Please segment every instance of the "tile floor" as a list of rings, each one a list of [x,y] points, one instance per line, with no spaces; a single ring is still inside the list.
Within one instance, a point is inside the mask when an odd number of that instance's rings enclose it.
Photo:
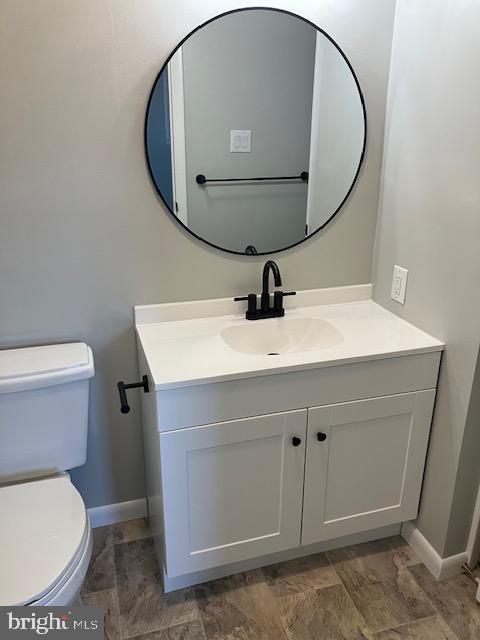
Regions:
[[[399,537],[362,544],[244,573],[168,594],[162,592],[161,578],[147,524],[141,519],[94,530],[93,558],[82,591],[85,604],[100,604],[106,607],[106,639],[113,640],[132,638],[141,640],[480,640],[480,606],[475,603],[475,584],[465,576],[458,576],[441,583],[435,581],[405,542]]]

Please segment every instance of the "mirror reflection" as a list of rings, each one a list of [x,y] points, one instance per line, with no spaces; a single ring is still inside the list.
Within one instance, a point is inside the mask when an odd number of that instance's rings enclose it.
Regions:
[[[365,144],[365,113],[360,88],[350,65],[338,46],[326,34],[304,19],[282,11],[266,9],[245,9],[222,15],[192,33],[175,51],[157,78],[150,97],[146,123],[147,158],[154,185],[171,212],[187,229],[201,239],[221,249],[242,254],[271,253],[297,244],[322,227],[338,212],[352,188],[359,171]]]

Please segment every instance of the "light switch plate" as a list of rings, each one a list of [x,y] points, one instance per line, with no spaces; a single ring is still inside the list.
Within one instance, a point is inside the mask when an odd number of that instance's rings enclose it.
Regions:
[[[391,298],[401,304],[405,303],[406,290],[407,284],[408,270],[397,265],[394,265],[394,269],[392,283],[391,294]]]
[[[230,130],[230,152],[235,153],[251,153],[251,130]]]

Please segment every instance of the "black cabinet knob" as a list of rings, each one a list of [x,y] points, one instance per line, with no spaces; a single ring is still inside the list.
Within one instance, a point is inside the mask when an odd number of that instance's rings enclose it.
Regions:
[[[291,441],[293,446],[296,447],[297,447],[302,443],[301,438],[297,437],[298,436],[293,436]]]
[[[327,435],[326,434],[322,432],[318,432],[317,435],[317,440],[320,442],[322,442],[326,440],[327,439]]]

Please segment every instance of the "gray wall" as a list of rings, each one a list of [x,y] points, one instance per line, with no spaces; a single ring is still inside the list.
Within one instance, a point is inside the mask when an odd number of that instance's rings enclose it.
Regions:
[[[209,177],[224,177],[298,175],[302,170],[308,172],[316,30],[304,21],[276,11],[257,10],[231,14],[205,26],[182,46],[184,74],[188,210],[188,225],[194,232],[219,246],[241,252],[251,243],[261,252],[286,247],[305,238],[306,210],[308,185],[304,183],[258,183],[199,186],[194,179],[199,172]],[[230,133],[231,129],[252,129],[251,153],[230,153]]]
[[[94,349],[97,371],[92,390],[88,462],[73,475],[90,507],[144,496],[139,404],[132,392],[132,412],[125,417],[119,413],[115,384],[118,379],[133,380],[138,377],[131,309],[136,304],[235,295],[258,289],[262,260],[230,256],[204,246],[187,235],[164,210],[149,181],[143,149],[143,125],[148,94],[155,77],[170,51],[190,30],[219,11],[238,7],[238,0],[162,0],[81,0],[1,0],[0,79],[2,106],[0,113],[0,301],[0,338],[3,346],[75,339],[86,340]],[[325,230],[299,247],[277,256],[287,288],[296,289],[369,282],[378,198],[386,94],[394,5],[393,0],[347,0],[291,3],[285,0],[275,6],[296,10],[326,29],[342,46],[355,67],[364,90],[369,121],[369,136],[366,162],[355,191],[345,209]]]
[[[442,366],[419,517],[417,527],[443,557],[465,551],[474,500],[478,484],[480,440],[479,373],[475,379],[480,337],[480,297],[477,292],[480,273],[480,169],[480,84],[471,80],[478,77],[480,5],[449,0],[398,0],[395,26],[387,117],[383,185],[374,266],[374,298],[384,306],[447,343]],[[394,262],[410,270],[405,307],[391,301],[389,296]]]

